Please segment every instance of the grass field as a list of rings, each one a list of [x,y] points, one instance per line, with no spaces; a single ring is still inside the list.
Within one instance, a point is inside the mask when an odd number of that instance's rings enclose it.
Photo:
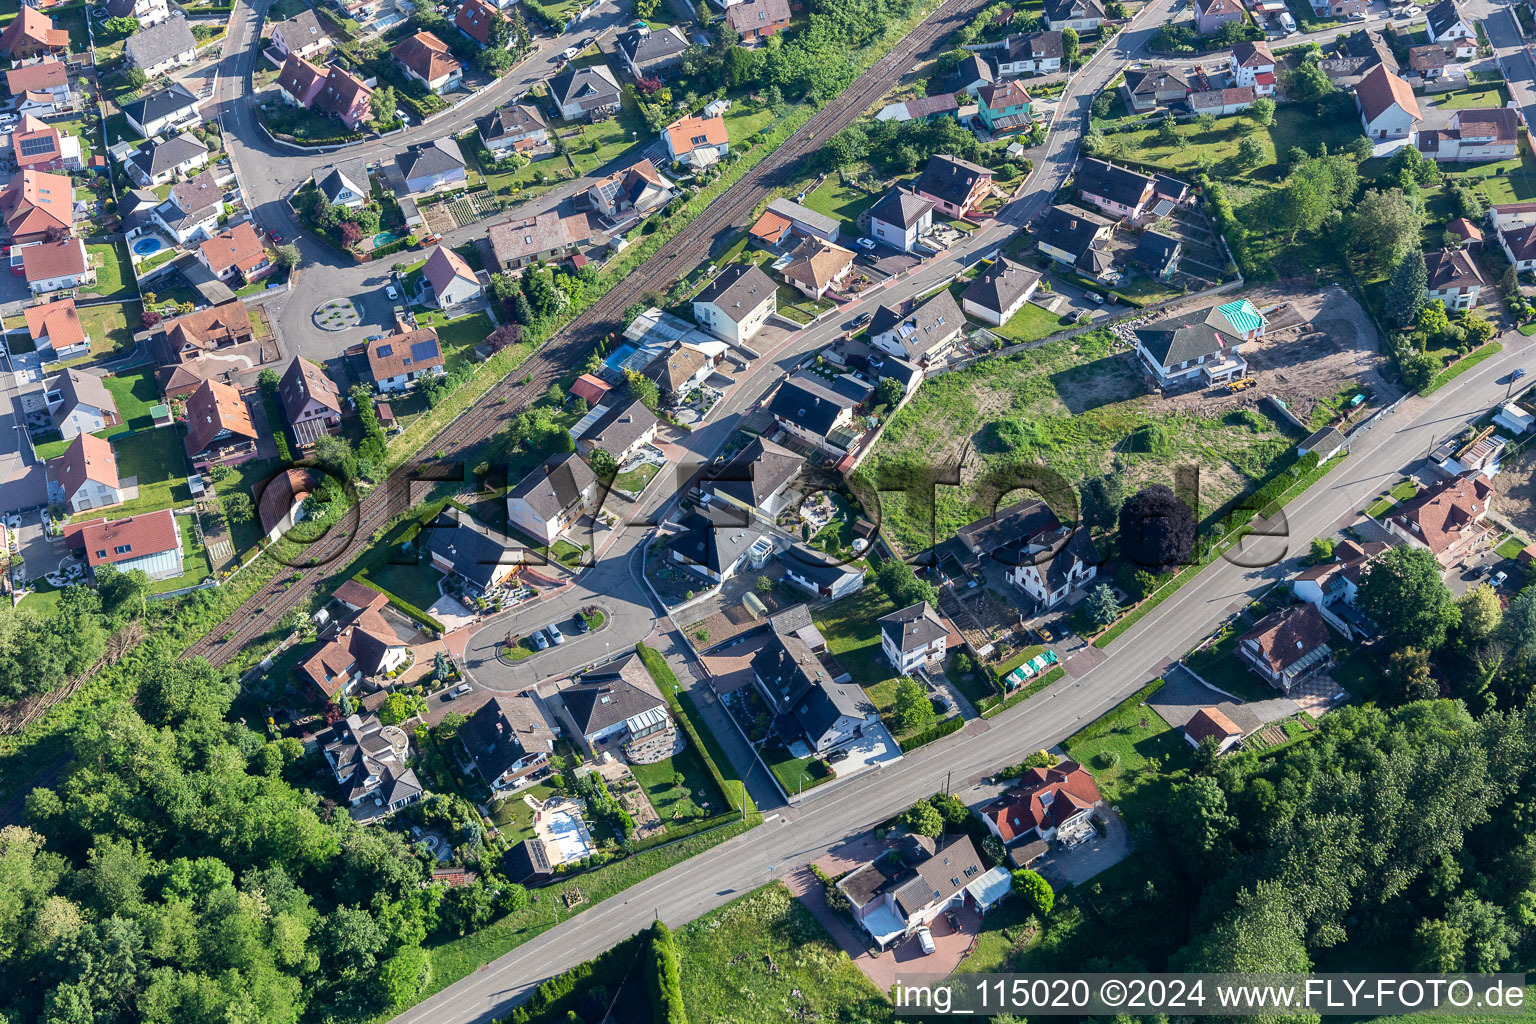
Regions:
[[[123,426],[104,432],[109,437],[121,432],[152,429],[154,425],[150,411],[153,406],[163,401],[152,369],[144,367],[126,373],[107,377],[105,381],[106,388],[113,395]],[[173,429],[169,435],[176,435]]]
[[[926,381],[888,426],[859,472],[861,481],[880,489],[884,532],[906,554],[948,539],[961,526],[993,511],[996,502],[1014,487],[1011,467],[1044,463],[1073,486],[1110,473],[1118,477],[1127,493],[1149,483],[1171,483],[1171,465],[1198,464],[1202,471],[1202,514],[1262,480],[1290,445],[1280,425],[1252,411],[1207,418],[1194,412],[1156,413],[1131,352],[1114,350],[1107,332],[1097,331],[1045,344],[1011,359],[993,359]],[[960,487],[903,490],[904,481],[922,479],[926,467],[945,465],[965,455]]]
[[[1026,302],[1022,308],[1000,327],[975,321],[980,325],[1009,344],[1027,343],[1041,339],[1071,326],[1071,319],[1051,312],[1031,302]],[[953,283],[949,288],[958,303],[962,294],[972,282],[964,279]]]
[[[1496,547],[1496,552],[1501,558],[1515,559],[1528,543],[1524,538],[1517,535],[1509,535]]]
[[[829,605],[815,609],[813,615],[818,628],[827,642],[829,651],[850,674],[854,683],[864,687],[871,687],[892,678],[894,673],[881,652],[878,618],[897,610],[887,596],[877,587],[872,586]]]
[[[881,198],[881,192],[869,193],[853,183],[844,184],[835,177],[829,176],[821,186],[807,196],[803,204],[808,208],[843,221],[843,234],[851,237],[857,233],[857,217]]]
[[[390,592],[407,602],[423,610],[428,609],[440,596],[437,584],[443,575],[429,563],[411,564],[394,564],[387,561],[369,570],[369,580],[377,587]]]
[[[718,790],[697,752],[690,744],[673,757],[651,764],[632,764],[630,769],[663,823],[688,821],[719,813],[726,807],[725,797]],[[684,776],[684,786],[677,786],[674,780],[677,772]]]
[[[582,125],[579,139],[571,140],[567,151],[570,161],[579,174],[587,174],[610,163],[638,144],[648,144],[653,136],[635,104],[626,93],[622,100],[620,111],[616,117],[590,124]],[[551,132],[569,129],[572,125],[556,121],[550,124]]]
[[[131,265],[126,250],[126,242],[89,244],[86,247],[90,260],[97,270],[97,281],[78,290],[81,294],[111,298],[132,299],[135,294]]]
[[[1145,698],[1137,694],[1062,743],[1068,756],[1090,768],[1107,803],[1117,806],[1132,827],[1166,796],[1168,774],[1190,765],[1192,751],[1180,734],[1143,702]],[[1118,756],[1118,762],[1111,766],[1099,757],[1111,750]]]
[[[682,989],[689,1020],[697,1024],[785,1020],[859,1021],[888,1020],[891,1012],[885,998],[783,885],[774,882],[684,926],[675,933],[681,960]]]
[[[1238,656],[1236,648],[1239,639],[1248,627],[1239,627],[1214,644],[1187,658],[1188,666],[1208,683],[1245,701],[1256,701],[1269,699],[1277,695],[1275,691],[1255,675]]]
[[[113,509],[113,515],[124,516],[163,509],[183,507],[191,502],[191,494],[186,479],[188,471],[180,432],[174,428],[155,429],[115,438],[113,443],[120,480],[136,476],[140,496]],[[97,513],[86,512],[75,519],[91,518]]]
[[[484,341],[494,328],[487,313],[480,312],[450,320],[436,310],[423,312],[417,311],[418,326],[433,328],[437,332],[448,371],[454,371],[466,363],[474,361],[473,349]]]
[[[1494,85],[1474,86],[1445,93],[1437,94],[1433,97],[1433,105],[1444,109],[1489,108],[1497,108],[1505,106],[1509,98],[1507,88],[1500,84]]]
[[[1204,161],[1209,161],[1216,177],[1275,183],[1284,176],[1278,158],[1298,146],[1312,153],[1320,142],[1326,142],[1330,152],[1338,152],[1361,133],[1356,123],[1318,122],[1311,107],[1300,104],[1282,104],[1276,107],[1274,123],[1262,129],[1244,114],[1222,117],[1207,131],[1194,121],[1177,125],[1176,130],[1184,145],[1161,142],[1156,127],[1109,136],[1110,153],[1183,174],[1196,174]],[[1251,134],[1264,147],[1264,156],[1255,166],[1244,168],[1238,164],[1237,153],[1242,140]]]

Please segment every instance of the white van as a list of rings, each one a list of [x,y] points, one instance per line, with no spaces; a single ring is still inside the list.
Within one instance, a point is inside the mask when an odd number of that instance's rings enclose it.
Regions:
[[[917,930],[916,935],[921,951],[923,955],[930,955],[934,953],[936,949],[930,929],[925,926]]]

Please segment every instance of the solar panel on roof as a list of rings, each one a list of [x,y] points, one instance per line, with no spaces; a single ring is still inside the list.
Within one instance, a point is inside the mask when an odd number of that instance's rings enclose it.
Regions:
[[[54,151],[55,147],[53,139],[47,135],[34,138],[21,140],[21,155],[26,156],[33,156]]]
[[[421,341],[413,344],[411,348],[411,354],[413,359],[418,361],[423,360],[427,360],[436,357],[437,353],[437,345],[431,341]]]
[[[375,351],[378,358],[386,358],[392,354],[392,345],[386,344],[381,346]]]

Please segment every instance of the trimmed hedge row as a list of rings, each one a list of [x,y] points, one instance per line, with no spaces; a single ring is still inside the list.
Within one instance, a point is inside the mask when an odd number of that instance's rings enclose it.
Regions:
[[[440,635],[446,631],[442,623],[424,610],[407,601],[368,578],[367,569],[358,571],[356,578],[371,588],[385,595],[390,605],[420,623],[436,629]]]
[[[1064,676],[1065,672],[1062,666],[1058,665],[1032,682],[1005,698],[990,698],[977,704],[981,718],[990,718],[1036,694]]]
[[[911,737],[904,743],[899,744],[903,752],[909,752],[960,730],[964,724],[963,718],[957,714],[940,722],[926,730],[922,731]]]
[[[500,1019],[500,1024],[532,1024],[537,1021],[558,1020],[573,1009],[578,998],[590,989],[600,986],[615,987],[621,984],[638,950],[638,944],[647,940],[645,933],[638,933],[621,940],[608,950],[540,984],[527,1001],[513,1009],[509,1015]]]
[[[684,730],[716,784],[731,811],[741,815],[745,804],[748,814],[757,812],[742,782],[728,778],[721,770],[709,745],[705,743],[693,719],[692,701],[682,692],[675,674],[660,653],[642,643],[637,643],[636,649],[652,678],[662,692],[675,718]],[[684,698],[689,702],[685,707]]]
[[[1152,681],[1094,721],[1077,732],[1065,742],[1069,744],[1075,740],[1087,740],[1106,735],[1118,725],[1110,720],[1115,712],[1143,703],[1166,684],[1164,678],[1157,678]]]
[[[652,953],[648,978],[653,1010],[652,1020],[657,1024],[688,1024],[681,988],[680,960],[672,933],[664,922],[657,920],[652,925],[650,937]]]

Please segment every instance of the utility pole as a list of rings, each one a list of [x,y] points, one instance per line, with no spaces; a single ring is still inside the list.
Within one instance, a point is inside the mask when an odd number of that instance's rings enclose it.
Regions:
[[[946,772],[946,776],[945,795],[946,797],[950,795],[950,787],[952,775],[952,769]]]

